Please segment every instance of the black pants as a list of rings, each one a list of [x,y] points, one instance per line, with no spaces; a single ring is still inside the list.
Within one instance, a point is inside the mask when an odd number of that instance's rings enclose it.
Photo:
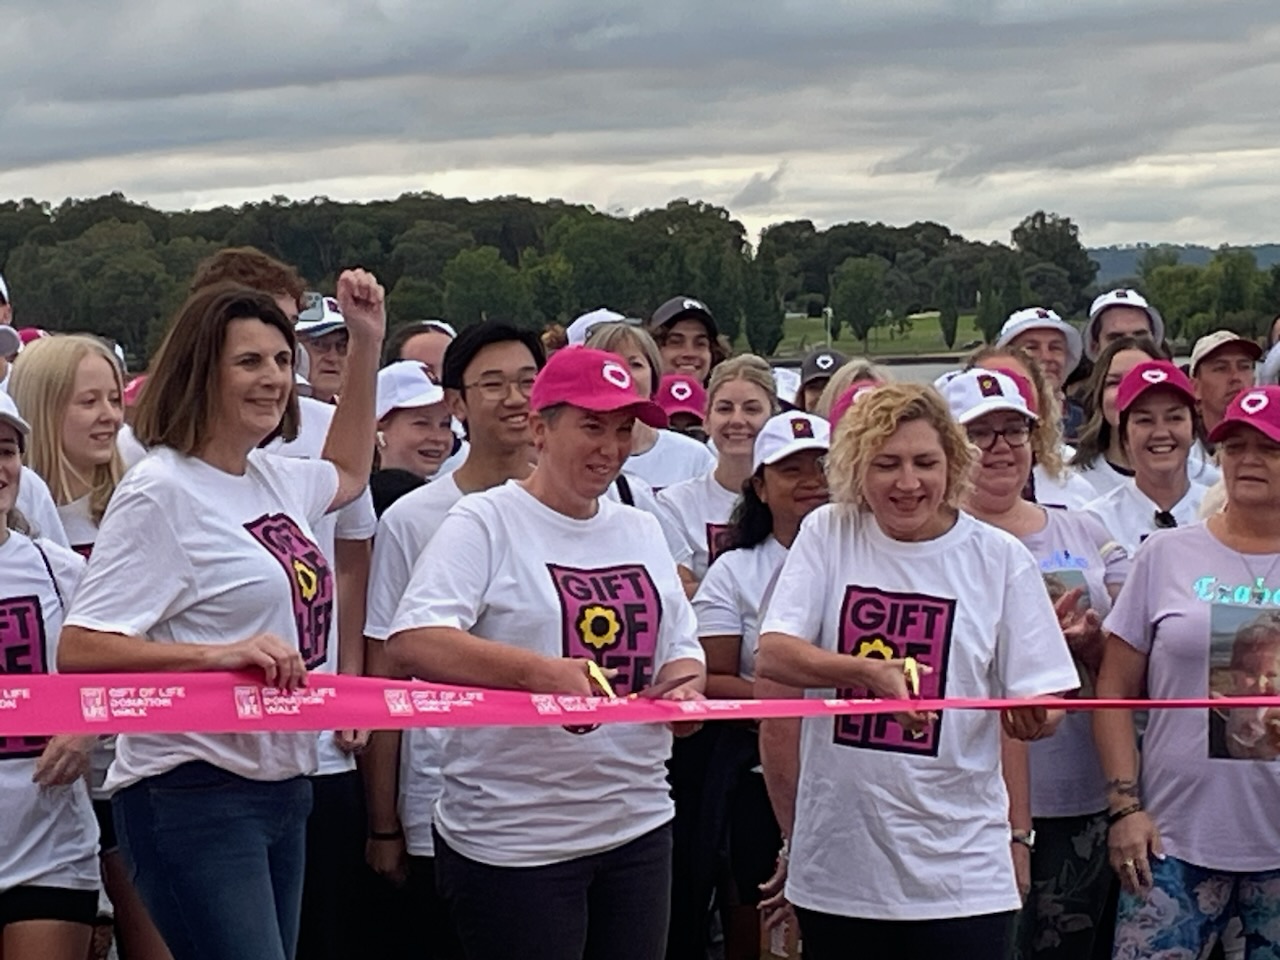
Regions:
[[[385,957],[397,960],[462,960],[462,952],[445,905],[437,890],[435,858],[410,855],[408,859],[408,875],[404,886],[397,886],[385,878],[372,874],[372,889],[365,940],[362,945],[362,955],[368,957]]]
[[[996,960],[1004,956],[1015,916],[1013,912],[950,919],[922,921],[894,921],[851,918],[797,908],[805,960]]]
[[[498,867],[473,861],[450,849],[438,835],[435,840],[437,883],[452,916],[466,960],[661,960],[667,939],[672,840],[669,824],[610,851],[539,867]]]
[[[342,960],[359,955],[364,946],[372,872],[365,863],[364,850],[367,829],[362,781],[357,770],[336,774],[311,777],[313,804],[306,828],[306,852],[302,907],[297,956],[298,960]]]

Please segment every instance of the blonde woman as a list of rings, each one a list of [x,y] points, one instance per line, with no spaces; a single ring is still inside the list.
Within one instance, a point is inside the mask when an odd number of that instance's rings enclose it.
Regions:
[[[928,669],[920,678],[921,697],[1027,698],[1070,690],[1078,685],[1076,671],[1032,554],[1012,536],[959,511],[976,452],[936,391],[917,385],[886,384],[862,396],[839,421],[826,468],[833,503],[810,513],[787,555],[761,629],[756,674],[786,695],[907,697],[901,658],[912,656]],[[860,960],[985,960],[1003,955],[1014,912],[1021,906],[1010,848],[1008,795],[1001,774],[1001,719],[991,712],[958,711],[924,715],[818,718],[802,720],[798,751],[764,749],[766,778],[789,850],[785,894],[799,916],[806,960],[859,956]],[[1050,734],[1058,718],[1032,705],[1004,712],[1004,729],[1015,738],[1031,740]]]
[[[90,555],[102,517],[125,469],[116,442],[123,420],[123,383],[120,368],[109,346],[91,335],[69,335],[33,340],[14,364],[10,386],[13,399],[34,428],[27,454],[28,463],[48,485],[71,547],[86,558]],[[102,789],[114,752],[114,738],[104,738],[97,743],[91,757],[90,788],[99,825],[102,875],[115,917],[114,927],[122,949],[130,958],[167,958],[169,954],[130,881],[120,854],[110,807],[110,794]]]
[[[703,474],[715,465],[715,456],[704,444],[671,430],[659,429],[638,422],[634,425],[631,454],[626,463],[626,472],[646,483],[654,492]],[[586,342],[587,346],[616,354],[626,360],[637,392],[645,399],[652,399],[660,384],[663,368],[661,353],[652,336],[643,329],[630,324],[618,322],[599,324],[592,327]]]

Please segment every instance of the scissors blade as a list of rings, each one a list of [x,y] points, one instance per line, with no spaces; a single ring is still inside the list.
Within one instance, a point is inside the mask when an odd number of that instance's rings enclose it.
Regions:
[[[680,686],[698,679],[697,673],[669,679],[653,685],[633,694],[633,697],[641,699],[659,699]]]

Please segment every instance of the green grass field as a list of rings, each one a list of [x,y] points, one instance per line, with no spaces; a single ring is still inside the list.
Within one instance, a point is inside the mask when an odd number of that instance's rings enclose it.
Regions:
[[[928,354],[949,352],[943,341],[936,312],[912,316],[910,329],[904,337],[883,327],[874,330],[868,340],[865,352],[870,355]],[[827,344],[823,319],[789,313],[784,324],[784,336],[775,354],[779,357],[799,357],[811,350]],[[959,321],[956,343],[956,351],[965,343],[983,338],[974,326],[974,315],[962,315]],[[844,353],[862,355],[864,351],[862,342],[854,339],[847,328],[843,328],[838,339],[833,340],[832,346]],[[735,345],[740,351],[749,349],[744,336]]]

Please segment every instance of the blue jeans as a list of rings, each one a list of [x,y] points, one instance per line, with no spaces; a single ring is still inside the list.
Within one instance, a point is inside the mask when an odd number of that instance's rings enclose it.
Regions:
[[[292,960],[297,944],[304,870],[306,821],[311,807],[311,784],[303,777],[277,782],[251,781],[203,762],[189,762],[161,775],[148,778],[119,791],[113,798],[113,814],[122,852],[133,881],[175,960]]]
[[[1280,870],[1252,873],[1212,871],[1171,857],[1150,860],[1154,887],[1142,897],[1122,892],[1119,903],[1114,951],[1114,960],[1164,960],[1168,958],[1197,958],[1207,955],[1208,949],[1222,936],[1231,917],[1238,915],[1243,923],[1246,960],[1280,960]]]

